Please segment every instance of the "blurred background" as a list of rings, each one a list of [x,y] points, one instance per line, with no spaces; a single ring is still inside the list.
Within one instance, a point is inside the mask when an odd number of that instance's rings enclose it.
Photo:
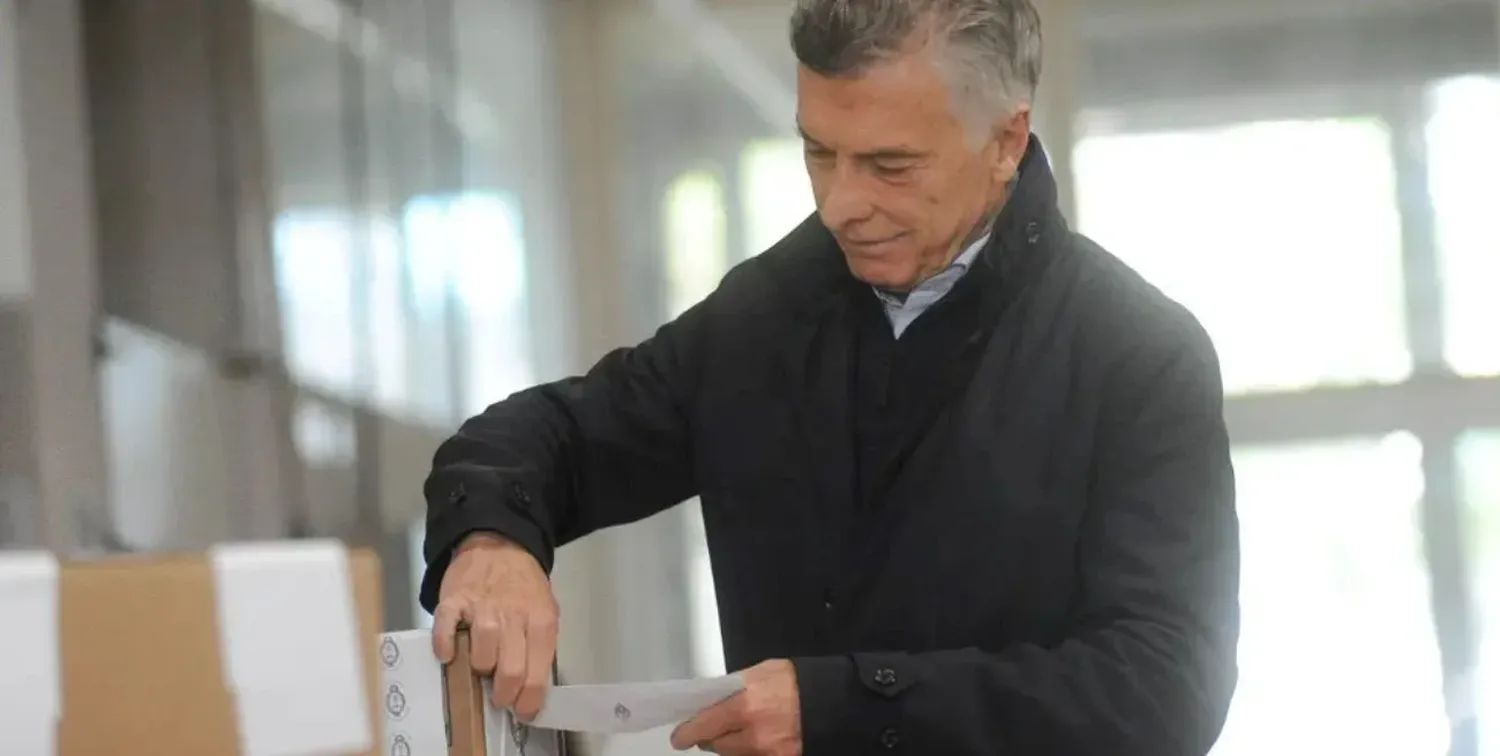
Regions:
[[[196,549],[223,539],[330,536],[379,549],[386,567],[387,625],[401,629],[427,621],[411,599],[421,567],[422,480],[436,444],[464,418],[519,388],[582,370],[607,348],[637,340],[711,290],[728,267],[762,250],[813,209],[794,129],[793,62],[784,36],[789,0],[0,0],[0,546],[46,546],[69,554]],[[1500,86],[1500,7],[1495,0],[1040,0],[1048,49],[1036,123],[1060,176],[1072,221],[1196,312],[1214,336],[1223,360],[1238,473],[1244,549],[1242,683],[1218,754],[1500,755]],[[692,503],[564,549],[555,578],[563,609],[562,667],[572,681],[646,680],[724,671],[697,510]]]

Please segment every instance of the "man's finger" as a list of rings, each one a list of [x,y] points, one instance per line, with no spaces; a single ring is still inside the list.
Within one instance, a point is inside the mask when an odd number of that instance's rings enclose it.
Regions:
[[[481,607],[470,621],[469,626],[471,665],[476,674],[487,676],[493,673],[498,663],[500,646],[503,641],[501,624],[498,613],[492,607]]]
[[[753,756],[757,753],[748,730],[741,729],[727,733],[709,742],[698,744],[701,749],[722,756]]]
[[[675,729],[671,737],[671,745],[678,750],[686,750],[699,744],[709,742],[741,728],[743,724],[741,713],[743,692],[732,696],[704,710],[690,720]]]
[[[432,637],[434,652],[441,663],[446,664],[452,661],[456,653],[455,638],[458,627],[464,618],[466,604],[460,602],[448,601],[437,606],[434,613]]]
[[[526,628],[526,672],[523,686],[515,704],[515,713],[524,721],[530,721],[541,709],[550,680],[557,642],[557,626],[555,620],[545,616],[531,618]]]
[[[519,621],[512,615],[501,615],[499,619],[500,639],[498,650],[498,661],[494,668],[493,691],[494,703],[497,708],[510,708],[514,707],[525,682],[527,667],[527,641],[523,622]]]

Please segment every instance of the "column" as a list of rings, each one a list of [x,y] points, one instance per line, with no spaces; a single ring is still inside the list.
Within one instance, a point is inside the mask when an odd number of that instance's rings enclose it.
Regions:
[[[8,422],[0,428],[0,473],[5,479],[0,505],[13,541],[71,552],[90,543],[100,530],[107,489],[94,354],[98,306],[93,193],[78,3],[74,0],[39,3],[0,0],[0,235],[0,305],[5,319],[0,363],[0,412]]]
[[[113,518],[121,545],[139,549],[197,548],[217,540],[283,536],[301,504],[297,458],[291,444],[290,389],[280,359],[279,322],[270,249],[265,149],[256,53],[257,7],[248,0],[183,0],[171,3],[86,3],[83,17],[90,85],[103,307],[110,320],[109,354],[103,367],[108,451],[118,477],[113,488]]]
[[[1076,122],[1079,110],[1080,73],[1086,69],[1084,62],[1087,51],[1081,28],[1078,0],[1035,0],[1041,18],[1044,42],[1042,76],[1033,111],[1033,128],[1046,146],[1057,181],[1059,205],[1067,218],[1075,220],[1073,163],[1072,152],[1076,137]]]
[[[614,0],[592,0],[573,3],[552,3],[553,42],[562,115],[562,142],[570,156],[564,187],[574,222],[570,230],[577,307],[574,317],[578,330],[576,364],[580,368],[622,341],[615,315],[622,310],[624,292],[614,283],[622,280],[614,191],[619,162],[618,134],[612,127],[610,48],[607,30],[616,9]],[[624,532],[596,535],[561,551],[553,581],[563,613],[559,660],[563,674],[580,681],[618,679],[623,656],[617,644],[619,622],[630,608],[616,596],[614,560]]]

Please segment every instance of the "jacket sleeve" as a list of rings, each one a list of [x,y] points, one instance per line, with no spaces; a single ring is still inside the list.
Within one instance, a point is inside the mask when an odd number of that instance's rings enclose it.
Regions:
[[[703,303],[666,325],[644,343],[608,353],[587,374],[525,390],[495,404],[469,420],[437,449],[424,489],[427,509],[424,555],[428,564],[420,590],[421,605],[432,611],[452,550],[468,534],[482,531],[497,532],[523,545],[550,573],[554,548],[602,528],[642,519],[696,494],[686,408],[698,376],[694,357],[708,304]]]
[[[1237,678],[1239,552],[1233,476],[1222,412],[1223,396],[1216,357],[1206,335],[1196,328],[1192,337],[1167,353],[1133,355],[1109,383],[1098,431],[1092,488],[1077,544],[1079,591],[1062,641],[1050,646],[1021,645],[993,653],[969,649],[922,653],[876,653],[794,659],[800,689],[805,752],[812,755],[902,748],[908,752],[996,756],[1204,756],[1218,737]]]

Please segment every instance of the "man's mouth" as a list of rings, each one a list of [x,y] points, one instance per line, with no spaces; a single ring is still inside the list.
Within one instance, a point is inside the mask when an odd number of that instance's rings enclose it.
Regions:
[[[906,234],[904,232],[878,239],[844,239],[845,244],[852,248],[859,249],[871,249],[879,247],[901,239]]]

